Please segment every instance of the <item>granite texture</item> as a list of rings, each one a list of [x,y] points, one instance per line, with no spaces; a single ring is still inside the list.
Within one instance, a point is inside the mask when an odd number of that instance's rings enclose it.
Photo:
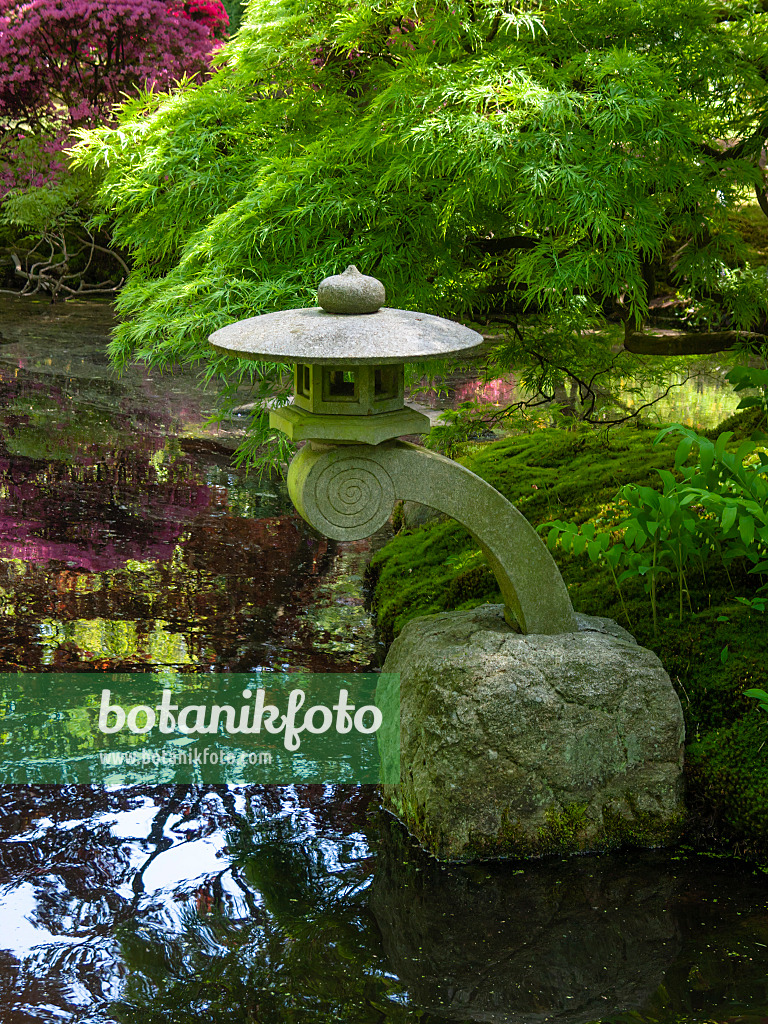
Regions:
[[[400,783],[384,787],[385,803],[427,849],[440,858],[454,860],[604,849],[621,844],[658,845],[675,836],[683,817],[683,718],[679,700],[659,659],[610,620],[579,616],[577,632],[555,636],[521,635],[506,626],[500,605],[485,605],[476,609],[418,618],[408,623],[390,649],[382,671],[400,674],[401,720]]]
[[[386,300],[385,288],[378,279],[361,274],[356,266],[350,266],[341,274],[325,278],[318,287],[318,305],[328,312],[339,314],[368,314],[379,310]]]
[[[426,416],[407,407],[399,410],[371,416],[332,414],[312,414],[290,404],[270,411],[270,426],[282,431],[293,441],[312,439],[333,442],[362,442],[377,445],[384,441],[403,436],[428,433],[430,428],[429,421]]]
[[[293,503],[303,518],[324,535],[336,540],[358,540],[371,535],[389,519],[396,499],[416,500],[444,512],[464,525],[479,545],[499,584],[508,620],[516,623],[523,632],[545,634],[572,633],[578,628],[565,584],[547,547],[519,510],[493,487],[460,464],[434,452],[400,441],[390,441],[375,445],[348,445],[335,448],[313,443],[304,447],[292,462],[288,473],[288,488]]]
[[[480,334],[458,323],[428,314],[384,307],[374,314],[332,314],[317,306],[270,313],[236,322],[218,330],[208,340],[217,351],[244,358],[263,359],[273,362],[317,363],[343,367],[369,363],[382,365],[430,360],[472,350],[484,341]]]

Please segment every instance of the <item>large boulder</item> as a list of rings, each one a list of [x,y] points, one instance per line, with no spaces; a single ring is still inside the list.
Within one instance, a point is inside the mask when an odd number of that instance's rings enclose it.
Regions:
[[[442,859],[455,860],[608,849],[625,843],[641,846],[659,845],[678,835],[683,815],[683,718],[679,700],[659,659],[611,620],[578,615],[579,632],[552,636],[516,634],[505,622],[502,605],[487,605],[468,611],[447,613],[411,620],[391,647],[383,671],[400,674],[401,724],[400,783],[383,787],[384,801],[426,849]]]

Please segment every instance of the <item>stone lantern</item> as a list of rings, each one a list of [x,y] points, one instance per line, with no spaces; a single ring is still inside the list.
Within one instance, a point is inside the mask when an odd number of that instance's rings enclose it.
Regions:
[[[320,284],[317,307],[268,314],[229,325],[209,338],[218,351],[248,358],[296,364],[294,404],[271,411],[270,423],[304,445],[291,463],[287,480],[291,498],[304,519],[327,537],[349,541],[369,536],[386,522],[398,497],[431,506],[461,522],[474,537],[496,577],[505,604],[411,619],[391,646],[382,671],[399,679],[399,782],[382,786],[383,801],[430,853],[446,861],[600,849],[627,835],[634,845],[655,845],[677,834],[682,816],[683,719],[679,701],[659,660],[611,620],[574,614],[563,580],[547,548],[521,513],[488,483],[454,461],[399,438],[429,430],[428,418],[404,405],[404,364],[470,351],[482,341],[480,334],[439,317],[385,307],[382,284],[350,268]]]
[[[571,603],[559,572],[545,545],[521,513],[490,485],[454,461],[398,438],[430,431],[429,418],[404,404],[404,367],[407,362],[423,362],[473,350],[483,341],[480,334],[446,319],[423,313],[384,307],[384,285],[350,267],[343,274],[323,280],[318,289],[318,306],[271,313],[243,320],[216,331],[208,340],[218,352],[245,358],[295,364],[293,404],[270,411],[270,423],[293,440],[308,442],[292,461],[288,476],[289,493],[297,509],[309,524],[333,540],[357,540],[371,535],[386,522],[397,499],[411,500],[436,508],[461,522],[476,539],[496,577],[505,602],[507,620],[526,633],[555,634],[574,632],[577,628]]]

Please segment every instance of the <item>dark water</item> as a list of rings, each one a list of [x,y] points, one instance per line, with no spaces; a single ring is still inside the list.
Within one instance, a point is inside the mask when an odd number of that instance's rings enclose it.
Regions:
[[[230,466],[238,435],[204,427],[216,396],[200,392],[191,373],[166,375],[134,369],[118,380],[110,373],[104,353],[106,331],[111,321],[108,306],[90,311],[84,303],[52,308],[41,303],[20,309],[28,315],[15,330],[22,338],[0,346],[0,658],[3,669],[134,669],[162,665],[187,670],[243,671],[258,667],[301,667],[327,671],[369,664],[377,656],[368,618],[363,609],[361,580],[367,550],[365,545],[336,545],[313,536],[294,512],[282,485],[252,480]],[[0,330],[7,342],[12,330],[5,320],[19,316],[19,304],[13,300],[0,309]]]
[[[731,863],[666,853],[577,859],[524,865],[443,867],[420,854],[377,806],[373,791],[360,787],[27,787],[0,790],[0,1022],[216,1021],[229,1022],[537,1021],[768,1022],[768,910],[766,877]],[[292,511],[281,486],[250,481],[230,465],[236,437],[204,426],[215,396],[198,391],[191,375],[161,376],[136,370],[116,381],[103,357],[108,308],[5,304],[0,317],[0,671],[84,670],[247,671],[257,668],[308,668],[325,672],[374,669],[381,657],[362,598],[366,545],[339,545],[315,538]]]

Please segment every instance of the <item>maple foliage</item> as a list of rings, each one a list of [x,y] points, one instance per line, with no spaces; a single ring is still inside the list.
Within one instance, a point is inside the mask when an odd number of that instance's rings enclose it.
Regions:
[[[75,163],[102,176],[98,200],[116,241],[130,256],[133,268],[117,302],[121,316],[111,351],[117,361],[204,362],[210,374],[258,375],[253,398],[265,401],[280,393],[280,369],[227,362],[212,352],[206,336],[226,323],[279,309],[314,305],[317,282],[351,264],[384,281],[390,306],[498,323],[497,375],[513,372],[535,394],[555,395],[569,377],[585,395],[598,375],[623,366],[601,333],[610,315],[634,330],[645,323],[659,286],[685,305],[690,320],[721,332],[768,332],[768,280],[762,266],[754,266],[734,220],[743,203],[763,189],[762,150],[768,137],[767,12],[750,0],[730,0],[726,9],[707,0],[524,0],[379,0],[343,5],[320,0],[250,0],[242,26],[223,50],[216,75],[174,90],[172,96],[140,95],[122,107],[118,126],[83,132]],[[246,444],[272,446],[253,426]]]

